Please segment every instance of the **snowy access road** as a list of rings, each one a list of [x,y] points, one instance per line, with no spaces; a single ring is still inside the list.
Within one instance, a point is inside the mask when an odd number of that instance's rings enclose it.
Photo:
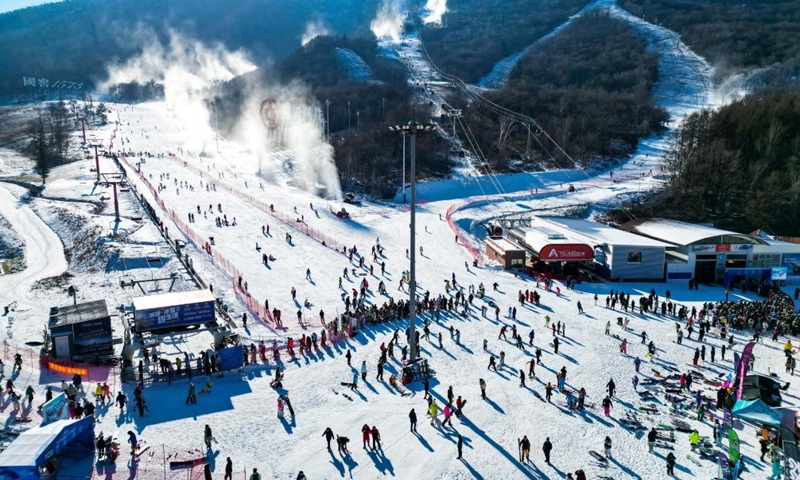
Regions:
[[[18,200],[5,186],[0,184],[0,214],[7,219],[14,229],[24,239],[27,268],[21,272],[0,276],[0,304],[7,304],[25,297],[31,286],[38,280],[59,275],[66,271],[67,263],[64,253],[64,248],[58,236],[26,205]]]

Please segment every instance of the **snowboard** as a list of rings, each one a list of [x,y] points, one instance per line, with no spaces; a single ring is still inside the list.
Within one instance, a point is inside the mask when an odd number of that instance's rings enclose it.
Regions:
[[[207,393],[210,393],[211,391],[211,387],[213,387],[214,383],[212,382],[207,382],[206,386],[197,393],[201,396]]]
[[[695,458],[691,453],[687,452],[685,456],[686,456],[686,458],[697,466],[701,466],[702,465],[700,461]]]
[[[608,462],[608,459],[604,456],[597,452],[592,450],[593,451],[589,451],[589,453],[592,457],[601,462],[604,463]]]
[[[148,444],[138,450],[134,456],[137,460],[141,457],[141,455],[150,449],[150,445]]]
[[[350,401],[353,401],[353,398],[348,395],[343,393],[342,396]],[[337,395],[341,394],[335,389],[332,389],[333,393]]]

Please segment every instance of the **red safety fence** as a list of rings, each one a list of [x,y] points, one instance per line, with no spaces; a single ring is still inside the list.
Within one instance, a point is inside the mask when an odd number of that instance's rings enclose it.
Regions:
[[[60,376],[66,380],[71,380],[75,373],[80,373],[84,382],[108,382],[113,391],[115,385],[116,376],[114,372],[116,368],[112,365],[99,365],[88,363],[76,362],[69,359],[57,359],[51,358],[42,352],[41,348],[35,348],[24,346],[19,346],[11,343],[7,340],[3,340],[1,356],[6,368],[13,369],[15,358],[18,353],[22,360],[22,369],[31,371]]]
[[[171,153],[168,155],[179,165],[191,171],[207,181],[247,203],[270,215],[290,227],[316,240],[323,245],[341,254],[346,254],[345,246],[317,229],[311,228],[305,223],[301,221],[296,217],[293,217],[276,210],[273,205],[263,201],[232,186],[219,179],[209,178],[208,173]]]
[[[549,186],[536,188],[534,193],[533,189],[529,192],[521,192],[513,194],[507,194],[487,196],[472,199],[460,204],[454,204],[449,207],[446,213],[446,219],[457,240],[479,264],[483,264],[483,257],[480,253],[480,249],[472,243],[469,237],[455,223],[451,216],[456,212],[476,204],[483,203],[489,203],[500,200],[509,200],[557,191],[564,191],[563,182],[558,188],[554,184]],[[594,181],[584,181],[580,182],[582,186],[601,188],[624,181],[638,179],[642,178],[648,175],[643,172],[635,173],[618,174],[614,176],[610,175],[607,177],[595,177]]]
[[[120,158],[132,171],[136,172],[138,178],[148,189],[156,202],[169,219],[173,221],[182,234],[198,249],[206,252],[210,261],[228,275],[237,296],[248,308],[254,316],[269,326],[277,327],[271,312],[264,307],[264,303],[256,298],[239,285],[239,279],[243,277],[242,273],[213,246],[202,236],[196,232],[185,222],[180,218],[178,213],[168,207],[148,178],[134,165],[130,161],[124,153],[120,153]],[[163,227],[167,236],[168,232],[168,227]]]
[[[479,249],[473,244],[469,237],[465,235],[461,229],[455,224],[452,218],[452,214],[456,211],[474,202],[468,202],[459,206],[451,205],[446,212],[446,220],[449,226],[454,233],[457,242],[466,249],[471,256],[477,261],[479,265],[483,265],[483,257],[480,253]]]

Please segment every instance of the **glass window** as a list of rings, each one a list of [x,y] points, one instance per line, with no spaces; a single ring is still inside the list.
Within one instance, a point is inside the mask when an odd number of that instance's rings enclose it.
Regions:
[[[629,252],[628,255],[628,263],[642,263],[642,252]]]

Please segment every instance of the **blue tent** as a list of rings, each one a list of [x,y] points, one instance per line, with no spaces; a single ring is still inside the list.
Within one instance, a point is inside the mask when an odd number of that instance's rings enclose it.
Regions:
[[[72,451],[78,450],[93,451],[94,445],[94,431],[92,417],[85,417],[77,420],[59,420],[44,426],[33,428],[22,433],[0,455],[0,479],[20,480],[35,479],[40,478],[40,469],[48,459],[62,451],[69,445]]]
[[[779,427],[781,423],[781,412],[770,407],[759,398],[754,400],[738,400],[734,406],[731,414],[735,417],[759,425],[766,425],[774,427]]]

